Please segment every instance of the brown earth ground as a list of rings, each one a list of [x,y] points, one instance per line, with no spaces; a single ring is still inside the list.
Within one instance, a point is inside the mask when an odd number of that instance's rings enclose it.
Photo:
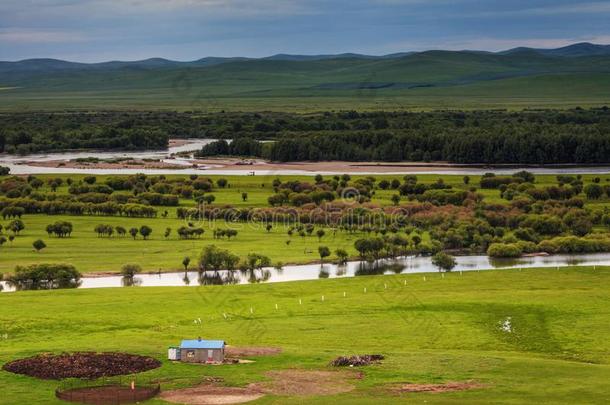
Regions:
[[[378,173],[415,172],[445,171],[458,168],[467,169],[504,169],[528,167],[566,168],[575,167],[586,167],[581,165],[560,164],[554,165],[529,165],[499,164],[495,165],[481,164],[455,164],[447,162],[353,162],[342,161],[296,162],[272,162],[261,159],[217,158],[194,159],[195,164],[212,169],[252,171],[261,170],[295,170],[311,172],[331,172],[346,173],[371,172]]]
[[[131,168],[148,169],[173,169],[178,170],[196,167],[202,170],[250,171],[254,172],[258,170],[283,172],[291,170],[314,173],[320,172],[343,173],[410,173],[444,171],[455,169],[502,169],[535,167],[558,168],[565,168],[586,167],[586,165],[514,165],[454,164],[446,162],[357,162],[335,161],[307,162],[272,162],[260,159],[214,158],[192,160],[193,166],[187,166],[159,161],[148,161],[137,159],[119,162],[79,162],[75,160],[66,161],[61,159],[49,161],[26,161],[20,163],[30,166],[54,168],[91,169],[127,169]],[[172,146],[180,146],[189,142],[176,141]]]
[[[89,169],[132,169],[136,168],[141,169],[183,169],[189,167],[160,161],[147,161],[136,159],[127,161],[123,161],[114,163],[101,161],[99,162],[80,162],[73,160],[68,161],[62,160],[38,161],[28,161],[24,163],[29,166],[55,168]]]
[[[191,143],[194,141],[191,139],[169,139],[168,143],[168,147],[178,147],[186,145]]]
[[[265,356],[274,355],[278,354],[282,352],[282,348],[272,347],[237,347],[227,346],[225,350],[225,356],[235,358],[248,357]]]
[[[439,384],[419,384],[407,383],[390,386],[390,391],[400,394],[403,393],[415,393],[426,392],[437,393],[468,390],[480,388],[484,388],[485,385],[472,381],[466,381],[464,382],[450,382]]]
[[[194,160],[193,163],[218,170],[247,170],[256,172],[258,170],[275,170],[279,171],[288,170],[296,170],[310,172],[341,172],[350,173],[367,172],[384,173],[402,171],[408,170],[410,172],[437,170],[445,170],[457,167],[470,167],[472,166],[455,165],[448,163],[432,163],[428,164],[424,163],[402,162],[393,163],[381,162],[368,162],[364,163],[340,161],[300,162],[271,162],[260,159],[215,158],[214,158],[201,159]]]
[[[58,394],[58,398],[71,402],[83,404],[102,405],[106,404],[110,405],[137,402],[149,399],[155,396],[159,391],[154,388],[136,387],[132,389],[129,387],[108,385],[110,386],[105,386],[80,388],[64,391]]]
[[[196,387],[163,392],[160,397],[164,400],[169,402],[193,405],[233,404],[248,402],[260,398],[266,394],[285,396],[318,396],[338,394],[352,391],[355,387],[353,381],[362,378],[362,374],[357,372],[337,371],[283,370],[268,372],[266,375],[270,380],[250,384],[246,387],[224,387],[218,384],[206,382]]]

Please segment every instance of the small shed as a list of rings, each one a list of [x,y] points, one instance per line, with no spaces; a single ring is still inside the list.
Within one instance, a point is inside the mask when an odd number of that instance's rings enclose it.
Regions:
[[[180,348],[176,346],[172,346],[168,347],[168,359],[172,361],[180,361],[181,357]]]
[[[199,338],[195,340],[183,340],[179,348],[180,350],[180,361],[194,363],[223,363],[225,356],[225,349],[226,343],[221,340],[207,340]]]

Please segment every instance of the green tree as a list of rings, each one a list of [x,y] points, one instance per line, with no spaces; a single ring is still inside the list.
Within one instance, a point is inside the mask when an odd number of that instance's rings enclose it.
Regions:
[[[457,264],[457,263],[454,257],[450,255],[443,252],[439,252],[432,256],[432,264],[439,268],[439,271],[451,271]]]
[[[87,176],[83,178],[84,182],[90,185],[94,184],[96,181],[96,177],[94,176]]]
[[[216,271],[225,269],[228,270],[234,270],[239,261],[239,257],[229,252],[228,250],[220,249],[214,245],[208,245],[202,251],[199,262],[199,267],[201,271],[205,271],[212,270]]]
[[[132,279],[135,275],[141,272],[142,270],[141,266],[137,264],[129,263],[131,264],[126,264],[122,266],[121,271],[121,275],[126,278]]]
[[[37,252],[39,252],[47,246],[43,240],[40,239],[33,241],[32,245]]]
[[[6,228],[12,232],[14,233],[12,234],[18,235],[21,231],[25,229],[25,225],[22,220],[18,219],[15,219],[8,224]]]
[[[133,227],[131,228],[130,228],[129,232],[133,239],[135,240],[138,234],[139,233],[138,228]]]
[[[240,269],[243,270],[250,270],[250,271],[263,269],[261,268],[266,267],[271,266],[271,261],[269,257],[260,254],[254,253],[249,253],[246,257],[240,264]]]
[[[140,227],[139,231],[145,240],[149,237],[152,232],[152,230],[149,226],[145,225],[144,225]]]
[[[598,199],[602,197],[604,193],[603,188],[598,184],[590,184],[586,186],[585,185],[584,192],[588,199]]]
[[[325,246],[319,246],[318,249],[319,255],[322,263],[323,263],[325,258],[329,256],[330,256],[331,253],[329,248]]]
[[[187,256],[183,258],[182,263],[183,266],[185,270],[186,273],[188,269],[188,267],[191,261],[190,257]]]
[[[347,262],[349,255],[347,251],[343,249],[337,249],[335,252],[336,257],[337,255],[338,263],[340,264],[344,264]]]

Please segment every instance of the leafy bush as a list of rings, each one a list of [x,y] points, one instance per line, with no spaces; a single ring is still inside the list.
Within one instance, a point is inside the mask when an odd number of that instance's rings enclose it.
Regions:
[[[515,243],[492,243],[489,247],[487,251],[488,256],[492,257],[503,258],[511,258],[520,257],[523,253],[520,246]]]
[[[72,288],[76,287],[80,284],[81,274],[76,270],[74,266],[67,264],[38,264],[25,267],[17,266],[13,274],[6,277],[6,281],[12,286],[19,290],[26,290],[66,288]]]

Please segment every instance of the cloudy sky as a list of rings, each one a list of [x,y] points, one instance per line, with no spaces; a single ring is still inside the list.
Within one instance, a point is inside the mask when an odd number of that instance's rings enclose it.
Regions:
[[[610,44],[610,1],[521,0],[194,0],[0,0],[0,60],[16,60],[38,57],[50,57],[79,61],[132,60],[153,57],[161,57],[179,60],[192,60],[207,56],[266,56],[278,53],[309,54],[352,52],[376,54],[433,49],[463,49],[500,50],[518,46],[555,47],[582,41]]]

